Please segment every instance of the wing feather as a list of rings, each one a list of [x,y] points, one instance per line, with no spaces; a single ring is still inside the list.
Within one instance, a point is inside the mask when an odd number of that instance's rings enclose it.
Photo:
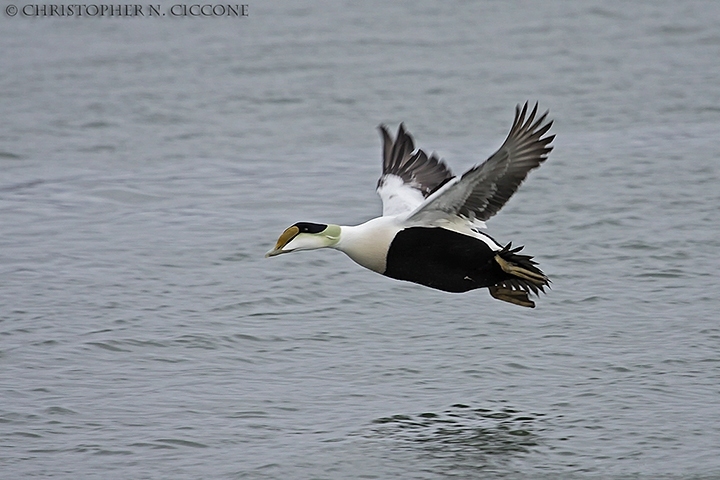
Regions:
[[[470,169],[457,181],[449,182],[430,196],[409,216],[408,220],[432,220],[444,217],[457,216],[480,224],[496,214],[516,191],[529,172],[543,163],[553,147],[549,145],[554,139],[554,135],[544,136],[552,125],[552,121],[545,123],[548,111],[536,118],[538,105],[528,114],[528,102],[521,108],[519,104],[516,109],[514,122],[506,139],[500,148],[483,163]]]
[[[383,215],[392,215],[412,211],[442,184],[452,177],[452,173],[443,160],[439,159],[435,154],[428,156],[422,149],[415,150],[414,142],[411,136],[405,129],[404,125],[400,124],[397,135],[394,140],[385,126],[380,124],[379,128],[383,142],[383,173],[378,182],[378,193],[383,201]]]

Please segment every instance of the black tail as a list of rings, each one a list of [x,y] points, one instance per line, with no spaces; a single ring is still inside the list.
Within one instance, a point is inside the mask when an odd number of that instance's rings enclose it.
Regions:
[[[512,244],[510,243],[496,253],[495,259],[505,273],[510,277],[501,281],[489,288],[491,295],[495,298],[515,304],[532,308],[536,305],[528,298],[529,292],[537,295],[541,292],[545,292],[544,287],[549,287],[550,280],[536,265],[531,256],[518,254],[523,248],[522,246],[512,249]]]

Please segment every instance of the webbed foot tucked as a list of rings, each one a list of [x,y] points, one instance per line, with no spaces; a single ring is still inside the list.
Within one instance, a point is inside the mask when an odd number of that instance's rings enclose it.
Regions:
[[[526,291],[520,290],[515,290],[498,286],[490,286],[488,288],[491,296],[497,299],[521,306],[525,307],[534,308],[536,304],[531,300],[530,300]]]

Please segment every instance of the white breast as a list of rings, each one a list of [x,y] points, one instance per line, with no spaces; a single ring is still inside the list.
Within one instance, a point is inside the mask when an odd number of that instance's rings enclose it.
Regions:
[[[357,226],[342,226],[340,240],[334,247],[348,255],[353,261],[366,268],[382,274],[386,268],[386,259],[391,242],[402,227],[396,218],[383,216],[376,218]]]

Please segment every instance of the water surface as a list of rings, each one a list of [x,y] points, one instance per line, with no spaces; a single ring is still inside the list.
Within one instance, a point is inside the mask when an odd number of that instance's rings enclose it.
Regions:
[[[113,478],[710,478],[720,475],[718,276],[720,73],[717,25],[720,11],[714,2],[556,3],[431,3],[297,4],[286,2],[251,4],[244,19],[34,19],[2,16],[0,64],[0,362],[0,464],[6,477]],[[284,227],[301,220],[357,224],[381,213],[374,189],[380,167],[379,123],[405,123],[423,148],[440,153],[458,173],[489,156],[507,134],[515,104],[528,98],[551,110],[557,139],[550,159],[488,225],[498,241],[525,244],[554,282],[534,311],[492,300],[484,290],[457,296],[387,279],[358,267],[337,251],[320,251],[263,259]]]

